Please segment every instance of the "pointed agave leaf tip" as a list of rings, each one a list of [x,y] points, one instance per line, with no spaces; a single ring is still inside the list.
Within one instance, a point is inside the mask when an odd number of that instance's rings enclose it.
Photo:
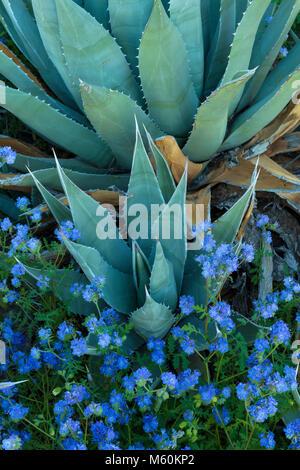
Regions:
[[[175,318],[170,309],[164,305],[156,302],[151,296],[146,288],[146,300],[144,306],[133,312],[131,316],[131,319],[136,330],[140,335],[147,339],[153,336],[157,338],[159,337],[161,338],[165,336],[168,332],[174,323]]]

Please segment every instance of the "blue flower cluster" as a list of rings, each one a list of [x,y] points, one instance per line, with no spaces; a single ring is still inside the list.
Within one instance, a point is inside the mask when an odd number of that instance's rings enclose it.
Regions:
[[[0,365],[0,371],[11,380],[26,380],[31,385],[21,384],[0,391],[0,449],[17,450],[26,447],[32,437],[25,430],[31,426],[31,433],[40,431],[56,442],[57,448],[68,450],[177,449],[200,442],[217,430],[217,435],[232,448],[231,435],[239,435],[235,430],[246,423],[249,441],[243,442],[244,430],[239,438],[241,447],[248,446],[252,434],[264,449],[274,449],[278,430],[272,424],[279,420],[283,396],[290,398],[298,389],[296,368],[277,360],[276,351],[285,351],[294,333],[285,321],[276,318],[285,302],[294,302],[299,298],[300,284],[291,277],[285,277],[283,290],[256,302],[253,315],[248,323],[258,329],[256,338],[252,345],[247,345],[239,331],[241,317],[219,295],[206,306],[197,307],[192,296],[181,296],[173,328],[165,339],[150,337],[138,352],[131,351],[130,335],[133,326],[112,308],[102,308],[103,278],[96,277],[88,285],[74,284],[71,289],[74,298],[79,297],[90,303],[91,313],[83,322],[59,305],[48,307],[47,301],[52,298],[53,281],[50,271],[36,279],[39,289],[29,294],[43,299],[47,305],[47,318],[33,332],[33,340],[27,340],[22,331],[16,331],[13,321],[9,317],[0,323],[0,336],[8,346],[6,364]],[[218,282],[238,269],[241,262],[252,262],[254,255],[253,247],[242,244],[239,256],[230,245],[217,245],[208,231],[205,236],[203,254],[198,258],[207,281],[208,290],[213,291]],[[15,228],[7,217],[1,223],[2,237],[11,237],[10,257],[20,252],[24,255],[42,247],[38,240],[30,237],[30,227],[18,223]],[[25,267],[11,258],[6,278],[0,281],[0,291],[5,302],[13,302],[21,297],[25,288]],[[23,391],[27,386],[41,390],[41,376],[52,380],[47,410],[48,422],[43,414],[38,415],[33,404]],[[300,419],[285,426],[284,432],[291,449],[300,449]],[[77,241],[81,236],[72,223],[67,220],[57,233],[59,239],[63,236]],[[265,233],[270,219],[263,215],[257,223]],[[222,369],[225,362],[227,370],[238,365],[238,372],[226,377]],[[248,418],[235,421],[236,409],[242,409]],[[17,202],[21,210],[28,210],[29,201],[21,200]],[[32,222],[38,221],[39,215],[32,214]],[[235,363],[231,360],[231,354],[236,354]],[[210,337],[210,330],[216,331],[214,337]],[[300,321],[298,312],[296,319],[299,328]]]
[[[37,239],[29,236],[30,232],[30,227],[25,224],[18,223],[14,226],[8,217],[4,218],[0,224],[1,231],[5,238],[7,234],[11,235],[10,248],[7,254],[11,258],[19,252],[23,254],[28,253],[37,252],[41,245],[40,241]]]
[[[275,447],[276,443],[274,437],[274,433],[270,431],[266,432],[268,433],[262,433],[258,436],[260,440],[260,443],[261,447],[268,449],[272,449]]]
[[[230,305],[224,302],[215,302],[217,303],[213,306],[209,308],[209,315],[212,319],[216,321],[220,328],[224,329],[227,332],[229,332],[235,328],[235,325],[231,317],[231,310]]]
[[[11,165],[15,163],[16,157],[16,152],[11,149],[13,148],[6,146],[4,147],[0,147],[0,169],[5,164]]]
[[[101,300],[102,296],[102,292],[104,281],[104,279],[100,277],[95,277],[92,281],[92,283],[84,286],[83,284],[76,283],[70,288],[70,292],[75,296],[73,297],[78,297],[81,295],[85,301],[89,302],[93,302],[97,304],[100,298]]]
[[[78,229],[74,227],[74,224],[70,221],[65,221],[60,224],[60,228],[55,230],[55,234],[60,242],[63,242],[63,236],[68,239],[69,239],[73,241],[78,241],[81,237],[81,235]]]
[[[291,443],[289,448],[295,450],[300,450],[300,418],[296,419],[288,424],[284,430],[286,436],[290,441],[291,439]]]
[[[195,340],[191,338],[190,337],[188,333],[178,326],[175,326],[171,331],[171,333],[176,340],[179,340],[179,343],[182,349],[188,356],[193,354],[195,352],[196,346]]]
[[[148,350],[151,351],[152,361],[158,365],[162,365],[165,361],[165,352],[164,354],[165,341],[161,339],[152,337],[148,340],[147,345]]]

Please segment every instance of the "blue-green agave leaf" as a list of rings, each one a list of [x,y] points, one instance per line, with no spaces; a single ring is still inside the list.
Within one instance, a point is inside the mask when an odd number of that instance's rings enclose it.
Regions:
[[[176,309],[178,298],[176,283],[173,268],[170,262],[166,259],[160,242],[157,240],[155,257],[151,273],[150,284],[150,294],[153,299],[157,302],[161,304],[166,305],[173,311]]]
[[[23,45],[23,49],[26,53],[27,58],[33,63],[36,68],[44,68],[48,62],[47,54],[44,47],[36,25],[32,16],[23,0],[2,0],[2,3],[5,8],[8,15]]]
[[[36,24],[32,16],[23,0],[4,0],[0,6],[0,13],[3,17],[5,25],[19,48],[25,56],[39,71],[45,81],[57,94],[61,98],[68,104],[72,104],[72,100],[63,81],[52,64],[45,49]]]
[[[20,214],[18,209],[16,206],[14,199],[9,196],[6,194],[0,192],[0,211],[13,219],[17,219],[18,218]]]
[[[134,281],[137,292],[138,301],[139,305],[143,305],[145,301],[146,295],[146,290],[149,286],[150,274],[150,266],[148,261],[145,255],[142,251],[138,244],[134,241],[132,245],[132,257],[133,273]]]
[[[108,0],[84,0],[83,2],[85,10],[89,12],[93,17],[107,29],[109,29],[109,19],[108,4]]]
[[[249,68],[250,61],[258,27],[264,14],[271,0],[253,0],[249,5],[241,21],[236,30],[231,48],[228,64],[221,83],[223,85],[233,80],[234,76],[241,71],[250,69]],[[243,91],[242,89],[238,96],[233,100],[230,111],[230,115],[233,113],[242,95]]]
[[[141,102],[139,89],[128,64],[120,48],[114,39],[106,29],[86,11],[71,0],[55,0],[56,4],[60,36],[67,68],[72,79],[76,86],[77,99],[79,102],[81,98],[80,89],[80,80],[91,84],[121,91],[129,95],[133,99]]]
[[[270,123],[282,110],[288,103],[295,92],[294,83],[300,79],[300,69],[297,72],[293,73],[285,83],[280,87],[274,90],[273,93],[265,97],[265,98],[253,105],[237,117],[230,132],[229,136],[224,143],[221,150],[229,149],[241,145],[249,140],[258,132]]]
[[[236,0],[236,20],[237,24],[239,24],[246,10],[249,3],[249,1],[247,0]]]
[[[4,51],[0,50],[0,74],[2,75],[22,91],[30,94],[37,97],[53,107],[62,113],[75,120],[83,124],[87,124],[87,120],[79,113],[65,105],[59,101],[55,99],[50,96],[22,70],[22,68],[17,65],[12,58],[8,57]]]
[[[257,170],[256,168],[252,176],[252,180],[251,184],[248,189],[242,197],[223,215],[216,221],[214,223],[212,231],[215,240],[217,244],[226,243],[231,245],[234,241],[240,228],[242,222],[246,213],[252,202],[255,196],[255,187],[257,180]]]
[[[160,189],[159,184],[147,153],[144,146],[138,126],[136,125],[137,132],[131,173],[128,187],[127,200],[128,226],[137,216],[136,210],[140,211],[144,209],[146,220],[143,216],[143,212],[139,215],[144,218],[140,225],[140,231],[144,233],[137,242],[148,257],[154,244],[154,241],[151,235],[152,206],[156,205],[160,206],[164,203],[164,199]]]
[[[169,8],[170,0],[162,0],[162,3],[167,13],[169,13]]]
[[[191,160],[195,162],[205,161],[214,156],[223,142],[226,134],[229,115],[232,102],[244,87],[246,82],[254,75],[255,69],[244,74],[238,78],[222,86],[212,93],[203,104],[199,107],[191,134],[183,150],[184,154]]]
[[[67,169],[65,170],[66,175],[81,189],[85,191],[103,189],[101,190],[114,189],[118,188],[123,191],[126,191],[128,186],[129,176],[125,174],[115,175],[111,174],[83,173]],[[43,184],[51,189],[59,191],[63,189],[57,173],[57,168],[47,168],[45,169],[33,171],[33,173],[39,180]],[[1,184],[3,187],[7,186],[7,188],[14,186],[27,187],[34,186],[34,182],[32,176],[28,174],[15,175],[1,180]],[[28,167],[31,170],[30,164]]]
[[[275,12],[278,7],[277,3],[272,1],[266,10],[262,18],[260,25],[259,25],[254,46],[255,49],[257,45],[261,39],[266,30],[266,28],[270,20],[270,18],[273,18]]]
[[[296,406],[292,408],[291,408],[289,412],[285,414],[282,418],[285,425],[287,425],[292,422],[300,419],[300,408]]]
[[[209,344],[217,339],[221,335],[217,327],[216,322],[212,321],[209,322],[207,330],[207,334],[209,338],[210,343],[206,340],[204,336],[205,328],[205,320],[200,320],[196,314],[197,313],[191,313],[188,317],[184,318],[179,322],[178,326],[182,327],[189,324],[198,331],[190,334],[190,338],[194,340],[196,344],[198,351],[203,351],[209,349]]]
[[[210,47],[216,31],[218,23],[217,11],[216,6],[216,2],[209,0],[201,0],[200,4],[202,21],[203,34],[204,44],[204,56],[206,57]],[[220,0],[216,0],[220,2]],[[212,13],[213,10],[213,15]]]
[[[203,31],[204,44],[205,56],[206,57],[209,50],[214,39],[218,26],[220,11],[220,0],[201,0],[200,3]]]
[[[68,92],[74,107],[82,108],[81,100],[78,99],[77,92],[77,87],[78,85],[73,82],[68,70],[63,52],[62,45],[59,33],[59,27],[56,6],[55,0],[32,0],[32,4],[35,18],[43,43],[48,55],[62,79]]]
[[[202,269],[199,263],[195,259],[198,253],[197,251],[189,250],[187,254],[186,268],[184,274],[183,282],[182,284],[181,295],[189,295],[193,297],[195,301],[195,305],[202,306],[206,306],[208,301],[208,296],[206,284],[206,280],[202,274]]]
[[[91,303],[84,300],[82,296],[74,296],[71,291],[72,286],[76,283],[85,287],[88,283],[87,277],[76,270],[60,269],[50,272],[44,269],[39,269],[30,267],[21,263],[29,275],[37,281],[40,276],[48,277],[55,287],[55,293],[73,313],[84,316],[90,315],[97,312],[96,306]]]
[[[141,41],[139,53],[139,64],[141,80],[150,115],[164,131],[176,136],[180,136],[187,133],[192,124],[193,118],[196,112],[198,100],[189,70],[187,51],[182,37],[178,30],[171,21],[166,13],[160,0],[155,0],[154,7]]]
[[[53,157],[37,157],[19,154],[17,154],[14,164],[12,165],[14,169],[23,172],[27,172],[27,167],[32,171],[51,169],[56,168],[56,164]],[[75,172],[91,174],[96,175],[103,175],[108,170],[97,168],[78,158],[65,158],[59,160],[62,167],[66,169],[72,170]],[[101,190],[106,188],[101,186]],[[92,185],[87,188],[91,189]],[[105,176],[109,176],[109,174]]]
[[[235,12],[236,4],[235,0],[221,0],[219,26],[216,32],[216,40],[212,42],[210,50],[206,59],[207,63],[207,69],[205,83],[205,95],[207,95],[216,88],[224,73],[227,65],[228,58],[236,27],[236,23]]]
[[[131,316],[131,320],[137,333],[143,337],[147,339],[151,337],[159,338],[163,338],[168,332],[174,323],[175,318],[170,309],[164,305],[158,303],[152,299],[152,298],[147,291],[146,296],[146,300],[144,306],[133,312]]]
[[[176,187],[171,171],[164,157],[154,142],[151,136],[145,127],[145,131],[148,139],[149,147],[154,158],[155,162],[155,167],[157,179],[159,183],[159,186],[165,202],[168,203],[175,191]]]
[[[1,21],[9,35],[13,40],[17,47],[26,58],[30,61],[29,55],[28,55],[25,47],[13,23],[10,18],[9,14],[7,12],[6,7],[2,4],[0,2],[0,15]]]
[[[115,90],[110,90],[106,88],[82,84],[81,89],[85,112],[99,135],[109,145],[117,159],[119,166],[130,171],[132,163],[132,157],[135,145],[136,130],[135,117],[140,126],[144,125],[155,139],[163,134],[140,107],[130,97]],[[143,140],[146,145],[148,140],[141,126]]]
[[[52,213],[59,225],[60,223],[67,221],[73,221],[72,216],[70,209],[65,206],[42,185],[37,176],[30,172],[30,174],[32,177],[33,181],[40,192],[42,196]]]
[[[137,74],[138,59],[137,58],[140,41],[154,4],[154,0],[143,0],[142,2],[139,0],[109,0],[110,22],[113,36],[115,37],[125,54],[135,74]]]
[[[178,29],[182,36],[186,46],[187,53],[192,80],[197,94],[200,99],[203,87],[204,67],[204,48],[202,24],[201,11],[201,7],[198,0],[185,0],[183,3],[182,0],[170,0],[170,18]]]
[[[124,314],[130,314],[136,307],[136,293],[132,275],[119,271],[107,263],[96,249],[73,242],[63,237],[66,247],[80,266],[87,278],[91,281],[96,277],[100,277],[104,279],[103,292],[103,298],[105,302],[117,311]]]
[[[4,390],[5,389],[14,387],[14,386],[19,384],[22,383],[27,382],[27,380],[22,380],[24,381],[10,382],[1,382],[0,385],[0,390]]]
[[[255,98],[254,103],[256,103],[260,101],[273,92],[286,82],[290,74],[291,74],[300,68],[300,40],[290,49],[288,55],[279,61],[277,65],[274,67],[266,78],[259,92]]]
[[[185,223],[186,219],[185,206],[187,182],[187,171],[186,169],[173,195],[168,203],[164,207],[159,216],[153,223],[153,233],[157,234],[159,240],[163,249],[165,257],[173,266],[177,289],[178,294],[180,292],[183,278],[185,263],[187,252],[187,242],[185,234]],[[161,228],[169,226],[170,230],[165,233]]]
[[[109,265],[123,272],[131,272],[131,255],[130,248],[120,236],[115,221],[109,211],[80,189],[69,179],[57,161],[57,167],[60,180],[68,200],[74,223],[81,234],[81,243],[95,248]],[[103,225],[101,232],[99,230],[99,224]],[[107,233],[104,229],[107,224]],[[107,234],[107,238],[103,237]]]
[[[209,12],[209,1],[211,0],[201,0],[200,6],[201,10],[202,24],[203,35],[204,47],[204,56],[206,56],[210,46],[210,28],[209,17],[210,19]]]
[[[4,108],[11,112],[26,124],[42,136],[79,156],[84,160],[94,165],[102,168],[110,164],[112,158],[110,149],[104,143],[94,132],[59,112],[43,101],[31,95],[12,88],[6,87],[6,102],[1,104]]]
[[[266,29],[266,30],[258,44],[254,47],[250,65],[251,68],[259,67],[258,68],[254,77],[246,88],[245,93],[240,104],[240,109],[247,107],[254,99],[261,87],[279,53],[281,46],[285,41],[288,33],[291,28],[300,9],[300,0],[286,0],[280,4],[276,13]]]

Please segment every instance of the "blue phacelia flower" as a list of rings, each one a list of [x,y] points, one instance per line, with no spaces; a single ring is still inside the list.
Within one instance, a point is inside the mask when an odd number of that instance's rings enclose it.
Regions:
[[[272,449],[274,448],[276,444],[274,438],[274,433],[270,431],[268,432],[259,434],[260,443],[261,447],[268,449]]]
[[[279,320],[271,326],[270,331],[270,336],[273,343],[277,344],[281,343],[286,344],[290,341],[291,334],[287,325],[284,321],[280,320]]]

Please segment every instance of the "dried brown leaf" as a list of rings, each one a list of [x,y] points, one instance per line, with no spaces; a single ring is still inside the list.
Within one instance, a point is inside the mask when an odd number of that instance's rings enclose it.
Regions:
[[[119,193],[115,191],[103,190],[97,190],[93,191],[86,191],[86,193],[92,197],[95,200],[101,204],[107,204],[111,205],[115,207],[118,207],[119,203]],[[57,198],[63,205],[68,206],[68,202],[67,198],[63,195],[58,195]],[[46,205],[42,205],[44,206],[41,206],[40,210],[44,213],[48,211],[48,206]]]
[[[238,165],[230,168],[227,167],[226,162],[221,162],[208,176],[208,180],[209,184],[225,183],[244,188],[249,187],[251,183],[251,179],[255,165],[258,163],[259,173],[259,177],[256,186],[256,191],[268,191],[277,193],[282,198],[298,212],[300,212],[300,195],[298,191],[300,190],[300,180],[294,175],[283,168],[267,156],[263,155],[245,161],[240,155]]]
[[[52,158],[46,154],[41,151],[35,147],[31,145],[12,138],[4,136],[0,136],[0,146],[8,146],[10,147],[16,152],[23,155],[36,157],[43,158]]]
[[[201,171],[203,167],[203,165],[199,163],[199,164],[189,161],[187,157],[183,153],[178,144],[176,140],[173,136],[166,136],[156,140],[155,143],[166,159],[169,165],[171,171],[176,182],[178,184],[184,172],[186,165],[188,165],[188,183],[191,183]]]

